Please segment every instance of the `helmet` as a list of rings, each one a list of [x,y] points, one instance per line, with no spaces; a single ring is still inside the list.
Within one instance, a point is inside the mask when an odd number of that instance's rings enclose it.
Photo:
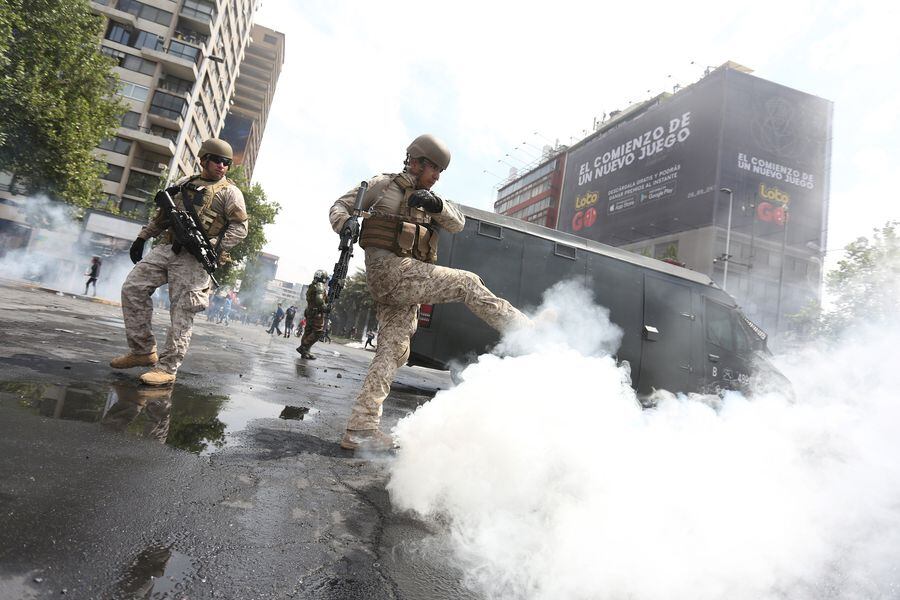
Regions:
[[[231,145],[227,142],[218,138],[210,138],[202,142],[199,152],[199,156],[201,159],[208,154],[211,154],[224,157],[229,159],[233,159],[233,151]]]
[[[324,282],[328,280],[328,275],[326,271],[322,270],[318,270],[315,272],[314,279],[316,281],[320,281]]]
[[[451,156],[448,148],[444,142],[432,135],[428,134],[423,134],[414,139],[407,149],[407,155],[414,159],[423,157],[433,162],[443,171],[449,166]]]

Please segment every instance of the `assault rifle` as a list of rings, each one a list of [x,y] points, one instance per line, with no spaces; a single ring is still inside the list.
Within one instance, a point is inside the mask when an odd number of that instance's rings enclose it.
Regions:
[[[348,220],[344,223],[339,244],[340,256],[333,269],[332,275],[328,285],[328,294],[325,311],[325,326],[319,340],[324,340],[328,336],[329,322],[329,316],[342,291],[348,273],[349,263],[353,255],[353,248],[359,237],[359,216],[361,215],[364,198],[368,185],[367,181],[362,181],[358,190],[354,208]]]
[[[218,254],[204,231],[199,225],[195,211],[178,210],[173,200],[171,192],[177,193],[180,189],[177,185],[158,192],[155,197],[155,202],[160,209],[164,211],[168,218],[173,233],[174,245],[185,249],[200,262],[203,268],[209,275],[212,282],[215,287],[219,285],[213,274],[220,264]],[[186,186],[186,188],[196,193],[201,193],[204,188],[199,186]]]

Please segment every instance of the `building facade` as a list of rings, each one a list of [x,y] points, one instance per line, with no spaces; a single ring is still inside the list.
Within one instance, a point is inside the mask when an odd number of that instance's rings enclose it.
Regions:
[[[746,315],[775,336],[789,327],[789,317],[821,296],[822,262],[826,240],[830,170],[832,102],[751,75],[749,69],[728,62],[694,84],[674,94],[664,94],[634,106],[604,123],[596,132],[568,148],[556,229],[660,259],[674,261],[709,276],[741,303]]]
[[[285,44],[284,34],[260,25],[253,25],[250,42],[245,52],[239,75],[236,82],[232,105],[225,120],[225,124],[220,136],[231,144],[235,153],[235,163],[243,166],[249,180],[252,176],[272,101],[284,60]]]
[[[565,147],[552,149],[548,146],[535,166],[527,169],[524,175],[513,178],[498,189],[497,200],[494,205],[494,212],[552,228],[556,226],[558,209],[566,158]]]
[[[198,170],[198,152],[202,140],[220,135],[235,92],[235,85],[250,37],[257,0],[91,0],[92,9],[107,19],[100,50],[117,61],[115,69],[121,80],[120,94],[130,105],[115,136],[99,145],[99,153],[109,169],[102,182],[106,196],[105,207],[116,207],[123,213],[144,219],[161,178],[169,182]]]

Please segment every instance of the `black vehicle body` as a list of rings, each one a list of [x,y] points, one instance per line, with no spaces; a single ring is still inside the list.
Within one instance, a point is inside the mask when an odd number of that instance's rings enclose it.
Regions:
[[[734,299],[705,275],[681,267],[523,221],[461,205],[467,220],[464,230],[454,235],[442,231],[438,264],[476,272],[493,292],[524,311],[539,305],[544,292],[559,281],[581,277],[594,292],[595,302],[610,309],[610,318],[625,332],[616,359],[630,363],[633,388],[643,397],[657,390],[709,393],[727,389],[747,390],[752,380],[764,374],[779,387],[790,384],[767,360],[766,334],[741,313]],[[444,369],[471,361],[474,357],[491,349],[500,336],[459,303],[421,307],[418,330],[412,342],[410,363]]]

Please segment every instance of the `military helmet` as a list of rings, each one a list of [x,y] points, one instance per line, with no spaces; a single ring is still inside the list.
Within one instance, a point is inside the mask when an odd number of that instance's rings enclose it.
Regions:
[[[317,270],[314,276],[314,280],[323,282],[328,280],[328,275],[326,271],[322,270]]]
[[[443,141],[430,134],[423,134],[413,140],[407,149],[407,155],[411,158],[415,159],[424,157],[437,165],[443,171],[449,166],[451,155],[449,149]]]
[[[224,157],[229,159],[233,159],[233,151],[231,145],[224,140],[217,138],[210,138],[202,142],[199,152],[199,156],[202,160],[207,154],[211,154]]]

